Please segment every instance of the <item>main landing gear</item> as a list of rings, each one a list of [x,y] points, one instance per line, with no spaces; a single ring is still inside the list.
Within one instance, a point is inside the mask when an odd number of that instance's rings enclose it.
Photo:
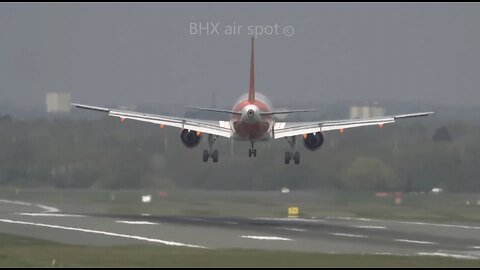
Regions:
[[[213,150],[213,144],[216,140],[218,137],[218,135],[214,135],[210,134],[208,136],[208,150],[204,150],[203,153],[203,162],[207,162],[210,157],[211,157],[214,163],[217,163],[218,161],[218,150]]]
[[[285,154],[285,164],[289,164],[291,159],[293,159],[295,164],[298,165],[300,162],[300,153],[297,151],[295,151],[296,137],[294,136],[290,136],[292,137],[285,137],[290,146],[291,150],[290,152],[286,151]]]
[[[253,154],[254,157],[256,157],[257,152],[255,148],[254,147],[254,141],[251,141],[251,148],[249,150],[249,156],[250,158]]]

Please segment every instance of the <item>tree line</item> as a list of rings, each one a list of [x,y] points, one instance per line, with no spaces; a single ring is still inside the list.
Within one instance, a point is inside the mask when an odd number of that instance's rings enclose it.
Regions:
[[[298,148],[301,153],[301,165],[284,165],[284,152],[290,148],[284,139],[263,143],[257,143],[257,158],[248,158],[249,142],[232,142],[221,138],[213,145],[220,151],[219,162],[215,164],[202,162],[202,152],[206,147],[206,141],[203,137],[200,145],[192,150],[182,146],[179,136],[180,130],[131,121],[120,123],[119,119],[105,118],[94,120],[83,120],[61,119],[16,121],[4,116],[0,120],[0,186],[32,187],[133,189],[146,188],[170,189],[175,188],[194,188],[224,190],[273,190],[285,187],[292,189],[331,189],[414,192],[431,190],[435,186],[451,192],[480,192],[480,128],[466,123],[448,123],[437,127],[414,121],[385,126],[381,128],[368,127],[355,129],[347,129],[342,135],[338,132],[324,133],[325,141],[321,148],[313,152],[304,148],[302,140],[297,140]]]

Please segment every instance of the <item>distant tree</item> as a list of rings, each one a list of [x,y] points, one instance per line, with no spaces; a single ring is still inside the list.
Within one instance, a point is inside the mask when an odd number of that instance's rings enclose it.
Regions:
[[[11,123],[13,119],[12,118],[9,114],[4,114],[6,115],[1,115],[0,118],[0,122],[2,122]]]
[[[449,131],[448,130],[444,125],[443,127],[437,128],[432,138],[434,142],[452,142],[452,138]]]
[[[351,165],[344,170],[341,174],[340,179],[344,187],[348,189],[361,190],[392,190],[399,186],[396,176],[392,169],[381,160],[376,158],[364,157],[359,157],[353,161]]]

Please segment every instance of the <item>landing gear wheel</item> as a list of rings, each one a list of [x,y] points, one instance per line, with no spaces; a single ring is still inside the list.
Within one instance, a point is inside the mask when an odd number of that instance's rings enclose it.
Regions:
[[[300,162],[300,154],[299,152],[295,152],[294,156],[293,157],[294,160],[296,165],[298,165]]]
[[[217,150],[213,150],[213,144],[216,140],[218,137],[218,135],[215,136],[211,134],[209,134],[208,137],[208,150],[204,150],[203,153],[203,162],[207,162],[210,157],[212,157],[213,162],[216,163],[218,162],[218,152]]]
[[[256,157],[256,153],[257,153],[255,148],[254,147],[254,141],[250,141],[251,145],[250,149],[249,150],[249,157],[252,157],[253,154],[253,157]]]
[[[291,159],[291,153],[289,152],[285,152],[285,164],[289,164]]]
[[[209,158],[209,154],[207,150],[204,150],[203,153],[203,162],[207,162]]]

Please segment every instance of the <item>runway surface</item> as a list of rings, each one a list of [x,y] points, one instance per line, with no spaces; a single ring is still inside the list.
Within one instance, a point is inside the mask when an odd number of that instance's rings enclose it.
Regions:
[[[181,246],[212,249],[228,248],[256,249],[332,253],[421,255],[444,256],[469,259],[480,259],[480,223],[436,223],[417,221],[405,221],[339,217],[327,217],[315,219],[266,218],[210,217],[127,215],[98,215],[62,213],[61,206],[49,205],[41,205],[33,203],[0,199],[0,232],[31,237],[69,244],[102,246],[131,244],[138,245],[147,244]]]

